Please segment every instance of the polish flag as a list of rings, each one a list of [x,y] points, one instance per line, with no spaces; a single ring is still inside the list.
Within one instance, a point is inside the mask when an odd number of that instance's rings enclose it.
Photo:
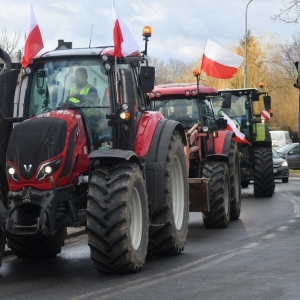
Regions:
[[[25,38],[24,54],[21,63],[23,68],[26,68],[33,58],[40,50],[44,48],[43,42],[41,34],[34,12],[32,5],[31,4],[30,11],[30,18],[27,31]]]
[[[114,46],[114,51],[113,55],[114,55],[119,58],[122,57],[131,56],[129,55],[134,56],[140,53],[139,51],[139,47],[136,41],[129,30],[126,25],[117,13],[114,6],[114,1],[112,1],[113,25],[114,24],[113,32]]]
[[[243,60],[243,57],[232,52],[222,47],[208,39],[207,38],[204,51],[202,59],[202,62],[200,70],[203,70],[208,76],[221,79],[230,79],[235,75]]]
[[[230,117],[228,116],[223,112],[222,111],[222,116],[223,116],[226,121],[227,119],[227,126],[226,130],[231,131],[235,133],[235,137],[232,137],[232,140],[236,140],[234,141],[242,143],[250,144],[247,140],[245,136],[242,132],[240,132],[236,125]]]

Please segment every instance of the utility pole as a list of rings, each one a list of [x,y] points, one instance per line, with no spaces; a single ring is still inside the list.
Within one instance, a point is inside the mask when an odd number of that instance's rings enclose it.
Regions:
[[[247,35],[248,37],[247,30],[247,11],[249,4],[254,0],[250,0],[247,5],[246,7],[245,18],[245,42],[244,59],[244,88],[248,87],[247,86]]]

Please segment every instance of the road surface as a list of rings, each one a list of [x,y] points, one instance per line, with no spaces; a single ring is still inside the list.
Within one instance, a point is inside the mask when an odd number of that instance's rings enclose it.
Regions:
[[[227,229],[206,229],[203,224],[201,213],[190,213],[188,240],[184,251],[181,256],[165,257],[148,257],[145,265],[140,273],[127,275],[102,275],[97,273],[90,258],[86,235],[74,238],[64,247],[62,252],[57,258],[50,260],[40,260],[18,259],[13,256],[6,257],[0,269],[0,299],[24,300],[70,299],[131,299],[231,299],[300,299],[300,178],[295,178],[285,185],[278,180],[273,198],[254,198],[252,185],[242,191],[242,212],[240,220],[232,221]]]

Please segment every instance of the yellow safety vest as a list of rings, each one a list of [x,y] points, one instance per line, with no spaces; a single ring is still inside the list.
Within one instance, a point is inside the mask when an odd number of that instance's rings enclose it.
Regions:
[[[79,94],[82,95],[88,95],[90,88],[93,87],[92,85],[88,84],[86,85],[80,90]],[[80,101],[79,99],[72,97],[68,99],[70,100],[68,101],[75,103],[79,103]],[[75,86],[71,88],[69,94],[76,93],[77,93],[77,91],[76,86]]]

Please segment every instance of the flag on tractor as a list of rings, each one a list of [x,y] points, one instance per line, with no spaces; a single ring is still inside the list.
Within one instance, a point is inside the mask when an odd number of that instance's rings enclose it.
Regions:
[[[242,143],[250,144],[243,133],[239,130],[233,120],[223,112],[222,111],[222,116],[223,116],[226,121],[227,119],[227,126],[226,130],[231,131],[235,133],[235,137],[232,137],[232,140],[236,140],[234,141]]]
[[[230,79],[235,75],[243,60],[243,57],[232,52],[222,47],[208,39],[207,38],[205,46],[200,70],[203,70],[206,74],[208,76],[221,79]]]
[[[25,42],[24,51],[21,63],[22,67],[25,68],[29,65],[31,61],[38,52],[44,48],[43,42],[41,34],[34,12],[32,5],[31,4],[30,11],[30,17],[27,32],[25,38]]]
[[[139,47],[136,41],[127,27],[116,11],[114,5],[114,1],[112,1],[113,26],[114,51],[115,52],[113,54],[117,57],[122,57],[139,54]]]

